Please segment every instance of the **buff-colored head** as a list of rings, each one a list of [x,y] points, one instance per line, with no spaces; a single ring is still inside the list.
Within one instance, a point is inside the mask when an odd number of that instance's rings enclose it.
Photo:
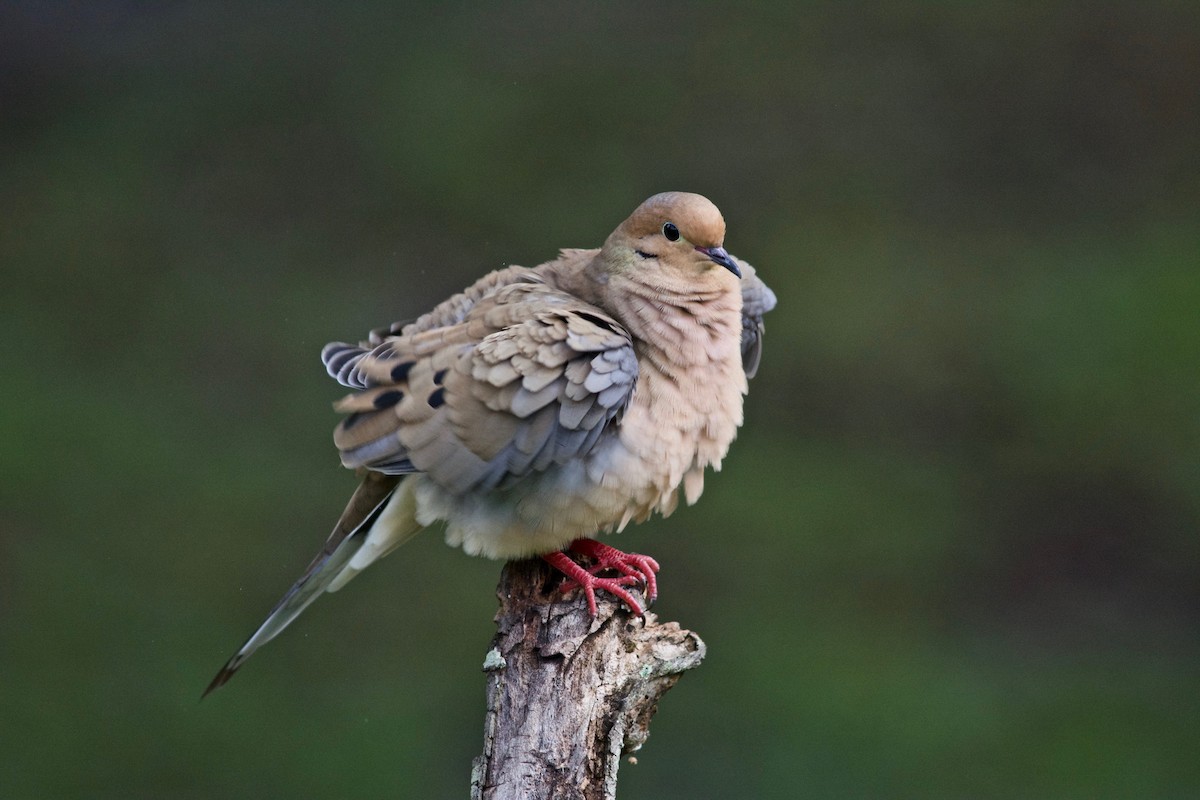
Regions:
[[[725,222],[720,212],[713,203],[701,195],[683,192],[667,192],[652,196],[644,202],[610,235],[601,253],[610,264],[632,269],[660,267],[680,275],[698,275],[710,272],[719,266],[740,277],[740,272],[735,261],[724,249]]]

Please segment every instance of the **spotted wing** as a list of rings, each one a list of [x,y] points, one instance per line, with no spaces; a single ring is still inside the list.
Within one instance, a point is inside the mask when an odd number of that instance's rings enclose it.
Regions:
[[[618,322],[600,309],[543,283],[529,272],[525,279],[498,287],[436,325],[416,323],[379,338],[370,349],[337,343],[327,346],[322,356],[331,375],[361,390],[342,399],[335,408],[350,415],[335,429],[335,440],[346,467],[363,467],[388,474],[422,472],[453,493],[490,489],[578,457],[590,450],[627,405],[639,373],[631,338]]]

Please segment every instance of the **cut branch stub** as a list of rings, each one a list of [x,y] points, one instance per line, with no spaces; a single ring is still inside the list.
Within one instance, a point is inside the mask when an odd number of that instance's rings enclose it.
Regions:
[[[498,591],[497,633],[483,667],[488,674],[484,753],[472,765],[472,799],[477,800],[528,800],[532,798],[578,798],[582,800],[613,800],[621,756],[638,750],[649,735],[648,727],[659,699],[685,671],[699,665],[706,651],[700,637],[674,623],[659,623],[652,612],[640,619],[605,594],[598,594],[598,616],[592,620],[581,592],[565,598],[556,591],[562,578],[539,559],[505,564]]]

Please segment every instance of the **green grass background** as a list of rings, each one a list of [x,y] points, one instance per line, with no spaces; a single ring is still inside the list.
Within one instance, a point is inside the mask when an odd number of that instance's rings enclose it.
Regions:
[[[779,296],[739,440],[698,506],[625,532],[616,543],[662,561],[660,613],[702,634],[709,659],[666,697],[639,764],[621,769],[622,798],[1181,798],[1200,794],[1200,10],[1192,3],[988,3],[235,4],[9,3],[0,12],[0,488],[0,794],[7,798],[462,797],[482,740],[483,674],[499,566],[448,549],[427,534],[313,609],[213,698],[196,702],[210,676],[309,561],[354,485],[330,443],[336,388],[316,360],[321,346],[418,313],[490,269],[550,259],[560,246],[594,247],[646,195],[671,188],[705,193],[725,211],[728,249],[755,264]]]

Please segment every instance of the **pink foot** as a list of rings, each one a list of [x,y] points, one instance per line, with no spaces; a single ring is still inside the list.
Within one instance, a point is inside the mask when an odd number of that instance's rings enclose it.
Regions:
[[[595,589],[603,589],[618,597],[634,614],[644,615],[644,611],[634,597],[623,587],[635,584],[645,584],[648,604],[652,604],[657,596],[656,573],[660,568],[657,562],[649,556],[623,552],[595,540],[583,538],[574,541],[565,549],[591,559],[595,563],[587,568],[580,566],[564,552],[542,555],[543,559],[565,575],[561,590],[566,591],[575,586],[582,588],[587,599],[590,613],[594,618],[597,614]],[[603,570],[614,570],[621,573],[621,577],[611,578],[596,577]]]

